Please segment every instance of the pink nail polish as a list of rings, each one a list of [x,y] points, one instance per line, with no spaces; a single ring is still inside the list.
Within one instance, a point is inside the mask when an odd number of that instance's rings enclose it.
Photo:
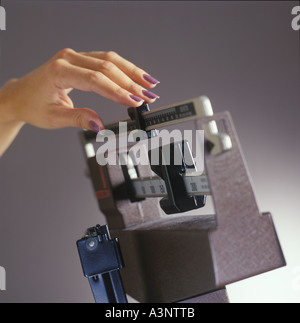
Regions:
[[[142,99],[141,98],[131,94],[132,95],[129,95],[131,99],[132,99],[137,102],[140,102],[144,100]]]
[[[143,74],[143,78],[150,83],[155,84],[153,85],[160,83],[158,80],[151,76],[147,74]]]
[[[147,97],[151,99],[155,99],[159,98],[159,96],[152,92],[146,90],[142,90],[142,93]]]
[[[100,127],[93,121],[91,120],[89,123],[90,128],[94,131],[98,133],[100,131]]]

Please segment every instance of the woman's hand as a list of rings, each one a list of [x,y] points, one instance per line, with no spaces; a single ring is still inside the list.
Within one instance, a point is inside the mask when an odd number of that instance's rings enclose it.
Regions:
[[[96,112],[85,107],[81,108],[74,108],[73,102],[68,95],[72,89],[94,92],[122,105],[133,107],[139,106],[145,101],[151,104],[159,97],[147,89],[155,87],[159,82],[143,70],[114,52],[101,52],[79,53],[71,49],[64,49],[43,65],[22,78],[9,81],[0,91],[0,141],[2,132],[13,128],[15,133],[26,123],[45,129],[54,129],[68,127],[77,127],[92,130],[97,132],[104,129],[103,122]]]

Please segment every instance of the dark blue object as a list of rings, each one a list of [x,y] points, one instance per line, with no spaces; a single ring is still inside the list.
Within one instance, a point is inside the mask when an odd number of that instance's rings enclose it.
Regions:
[[[111,239],[110,233],[107,225],[102,226],[98,225],[87,230],[87,235],[82,239],[77,241],[77,246],[84,274],[89,280],[90,284],[96,303],[127,303],[127,300],[119,270],[124,267],[124,263],[122,257],[118,239]]]

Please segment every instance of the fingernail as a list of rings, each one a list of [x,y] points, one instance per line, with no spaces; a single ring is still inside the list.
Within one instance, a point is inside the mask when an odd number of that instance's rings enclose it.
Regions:
[[[142,99],[141,98],[131,94],[132,95],[129,95],[131,99],[132,99],[137,102],[140,102],[144,100]]]
[[[147,90],[142,90],[142,93],[147,97],[151,99],[156,99],[160,97],[154,93]]]
[[[100,131],[100,127],[93,121],[90,121],[89,124],[90,128],[97,133]]]
[[[147,81],[153,84],[156,84],[160,83],[158,80],[151,76],[147,74],[143,74],[143,78]]]

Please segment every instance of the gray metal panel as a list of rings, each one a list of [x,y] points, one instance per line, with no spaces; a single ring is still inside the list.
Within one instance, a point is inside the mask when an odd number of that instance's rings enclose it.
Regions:
[[[217,285],[221,287],[233,282],[277,268],[285,265],[285,261],[277,236],[272,219],[270,214],[261,215],[258,208],[251,183],[249,174],[241,149],[229,112],[217,113],[212,117],[207,117],[197,120],[197,123],[200,128],[206,123],[211,120],[217,120],[224,122],[225,130],[230,137],[232,142],[232,149],[219,155],[212,156],[206,150],[205,155],[205,167],[209,182],[216,212],[218,225],[217,229],[210,232],[209,236],[213,259]]]
[[[216,289],[213,266],[207,230],[197,230],[197,223],[193,222],[194,229],[186,230],[181,229],[171,230],[158,230],[154,229],[146,230],[124,230],[111,232],[115,235],[119,237],[125,265],[121,272],[126,292],[129,295],[140,302],[158,302],[165,303],[176,302],[180,300],[189,298]]]

